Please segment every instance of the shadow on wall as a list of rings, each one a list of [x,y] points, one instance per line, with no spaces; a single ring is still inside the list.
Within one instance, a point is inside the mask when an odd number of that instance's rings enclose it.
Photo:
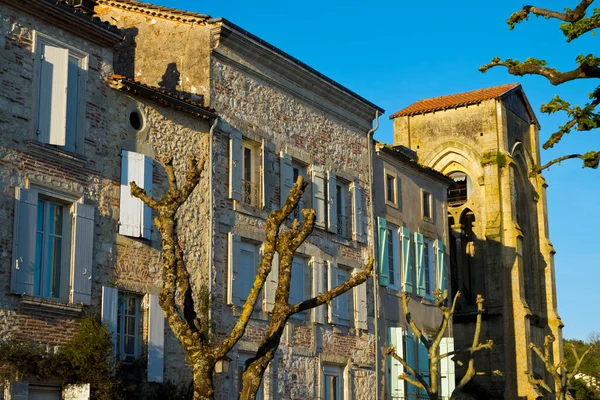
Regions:
[[[169,92],[176,92],[178,87],[180,84],[180,73],[177,68],[176,62],[172,62],[167,64],[165,72],[162,77],[162,80],[158,83],[160,88],[165,90]]]

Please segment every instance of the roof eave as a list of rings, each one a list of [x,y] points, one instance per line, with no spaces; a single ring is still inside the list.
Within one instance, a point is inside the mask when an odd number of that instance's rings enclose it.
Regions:
[[[53,24],[70,33],[83,38],[91,42],[104,47],[112,47],[123,40],[123,34],[118,28],[81,12],[72,7],[60,2],[49,0],[29,0],[26,2],[22,0],[0,0],[0,3],[4,3],[14,8],[38,18],[43,21]]]
[[[438,181],[450,186],[454,184],[453,180],[440,172],[424,166],[416,162],[411,160],[407,157],[391,149],[385,144],[380,142],[376,148],[376,152],[382,152],[402,162],[410,167],[419,171]]]

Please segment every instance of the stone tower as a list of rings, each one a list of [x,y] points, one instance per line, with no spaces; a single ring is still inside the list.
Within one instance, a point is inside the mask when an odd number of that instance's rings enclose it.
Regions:
[[[520,84],[511,84],[459,94],[421,100],[392,115],[394,123],[394,144],[408,146],[418,152],[419,162],[452,177],[456,184],[448,192],[452,289],[461,291],[460,308],[454,319],[456,348],[470,347],[474,330],[476,294],[483,294],[486,311],[481,340],[493,339],[493,351],[479,354],[475,364],[479,371],[500,370],[504,376],[481,376],[473,380],[468,391],[476,398],[534,399],[538,395],[525,373],[532,370],[535,374],[548,380],[543,366],[527,347],[530,341],[542,346],[545,335],[552,334],[557,338],[553,348],[555,358],[561,358],[562,325],[557,309],[553,257],[554,251],[549,239],[546,199],[546,183],[542,175],[532,172],[540,163],[538,131],[540,127]]]

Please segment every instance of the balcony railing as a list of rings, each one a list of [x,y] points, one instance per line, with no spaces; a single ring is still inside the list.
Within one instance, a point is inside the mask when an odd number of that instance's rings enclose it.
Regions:
[[[337,214],[337,232],[339,236],[349,239],[351,238],[352,225],[351,218],[348,216],[340,214]]]
[[[255,183],[250,181],[242,180],[242,200],[243,202],[252,206],[258,206],[259,202],[259,186]]]

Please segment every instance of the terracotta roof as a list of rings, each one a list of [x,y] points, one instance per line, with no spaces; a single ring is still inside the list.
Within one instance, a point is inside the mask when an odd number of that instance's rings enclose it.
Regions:
[[[518,83],[513,83],[494,87],[456,94],[420,100],[397,112],[391,115],[390,119],[403,116],[409,116],[417,114],[421,114],[479,103],[485,100],[495,99],[520,86]]]
[[[132,0],[98,0],[97,3],[127,10],[139,12],[153,16],[177,21],[185,23],[193,23],[204,22],[210,18],[209,15],[170,8],[148,3],[140,2]]]
[[[118,90],[128,92],[148,98],[155,101],[160,105],[172,107],[180,111],[199,117],[207,119],[213,119],[217,118],[214,108],[209,107],[173,92],[168,91],[164,89],[147,85],[114,73],[112,77],[109,81],[110,86]]]

